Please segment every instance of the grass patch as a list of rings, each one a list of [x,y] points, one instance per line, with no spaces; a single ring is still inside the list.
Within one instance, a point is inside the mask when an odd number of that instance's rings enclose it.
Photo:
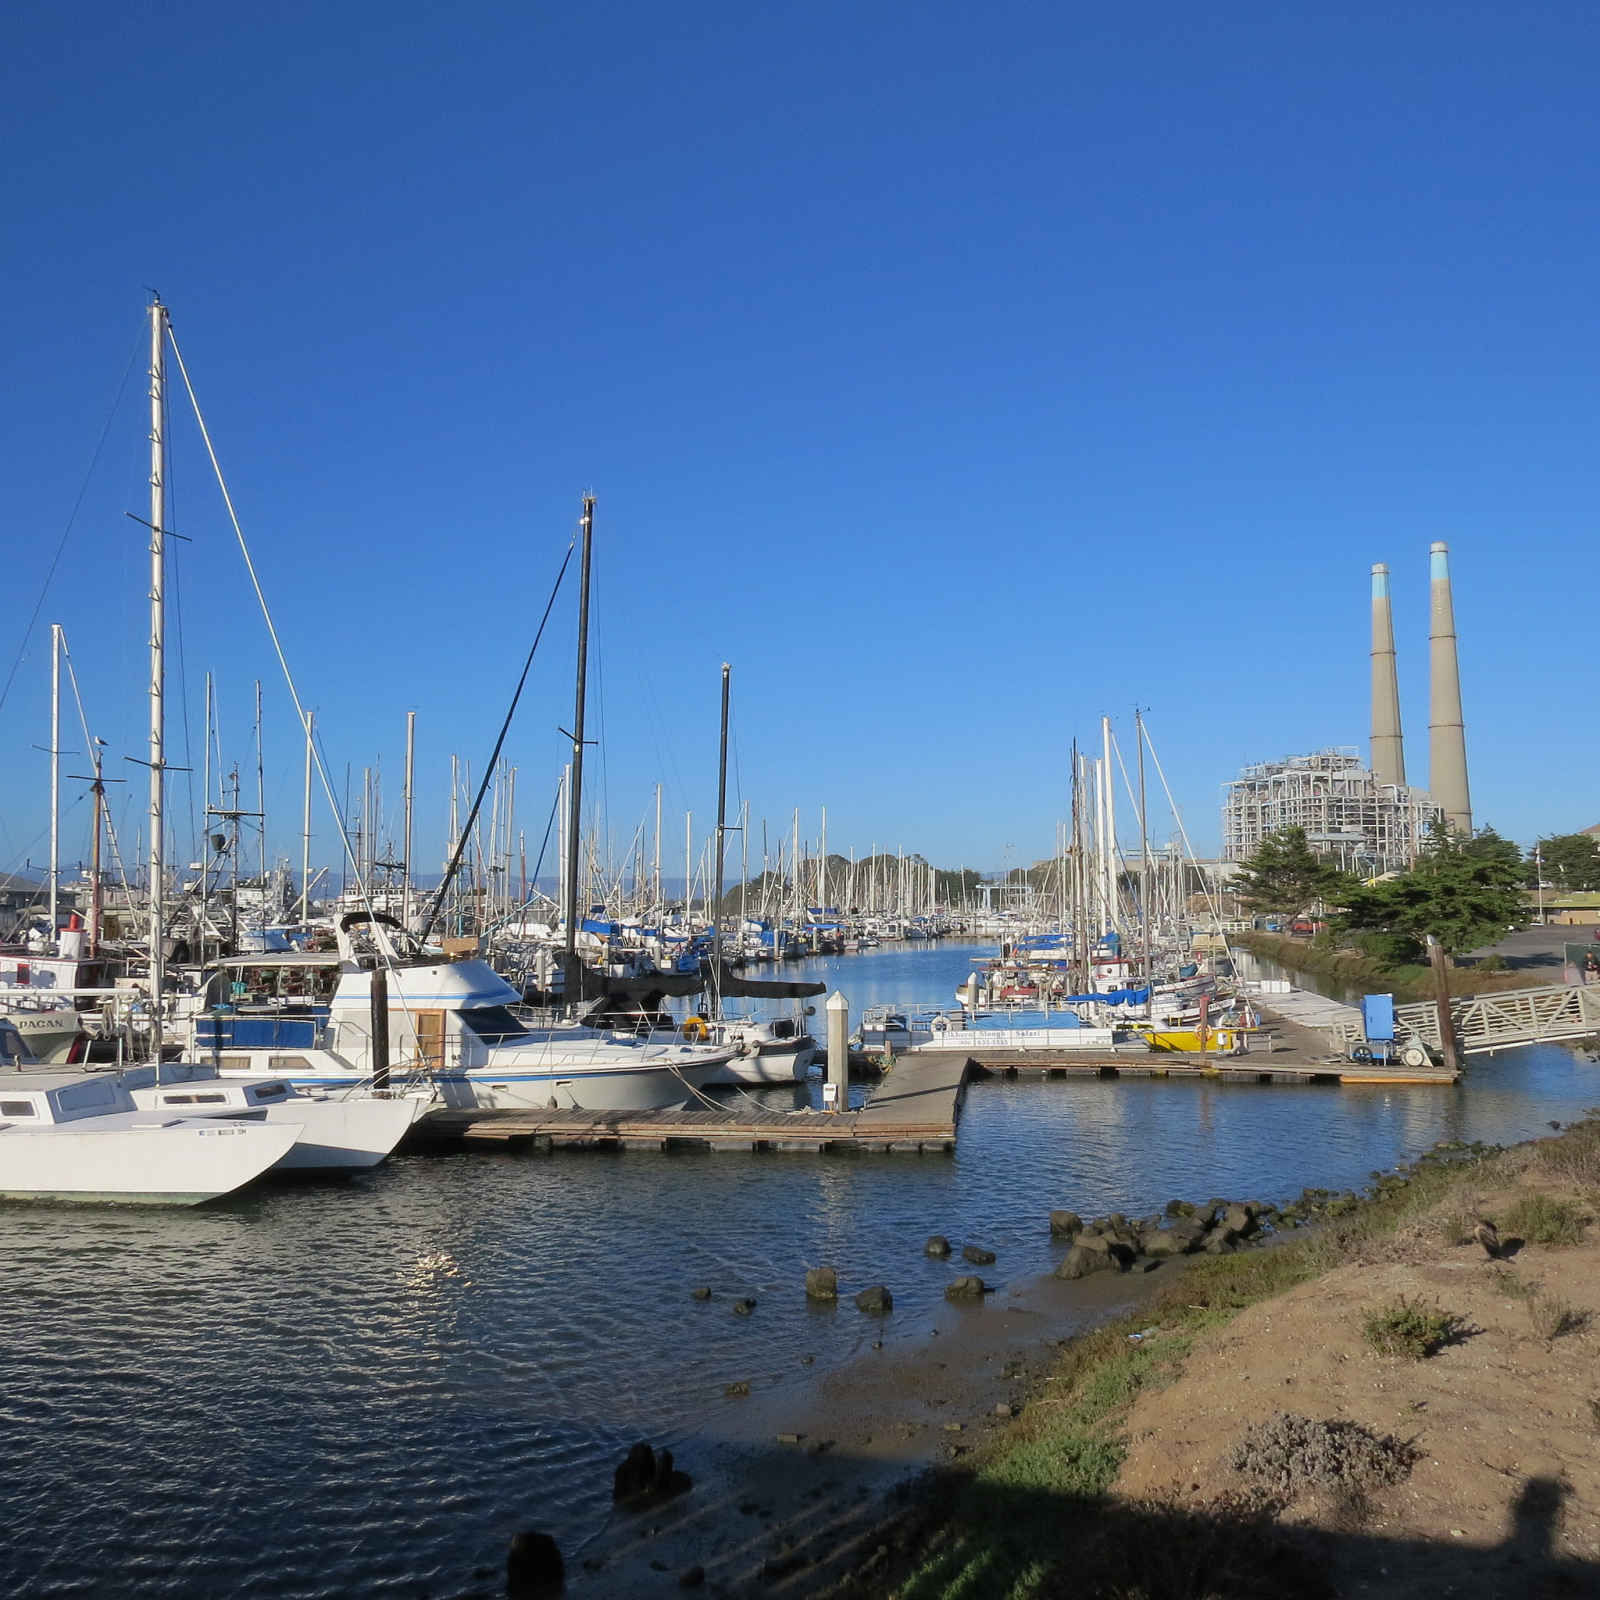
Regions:
[[[1588,1313],[1555,1296],[1535,1293],[1526,1302],[1530,1324],[1536,1336],[1548,1342],[1583,1329],[1590,1321]]]
[[[1513,1299],[1529,1299],[1539,1294],[1539,1284],[1521,1279],[1513,1270],[1500,1266],[1491,1269],[1494,1286],[1497,1291]]]
[[[1542,1141],[1537,1147],[1536,1161],[1539,1168],[1553,1178],[1586,1190],[1600,1190],[1600,1107],[1589,1113],[1585,1120],[1569,1127],[1560,1139]]]
[[[1501,1228],[1503,1234],[1546,1245],[1573,1245],[1581,1242],[1587,1220],[1580,1209],[1571,1203],[1542,1194],[1530,1194],[1521,1198],[1506,1212]]]
[[[1430,1307],[1402,1295],[1396,1301],[1368,1312],[1363,1320],[1362,1335],[1367,1344],[1380,1354],[1392,1357],[1421,1360],[1434,1354],[1461,1331],[1461,1322],[1457,1316],[1436,1306]]]

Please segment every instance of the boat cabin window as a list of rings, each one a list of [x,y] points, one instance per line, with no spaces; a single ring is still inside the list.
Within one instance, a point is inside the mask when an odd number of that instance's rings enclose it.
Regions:
[[[271,1055],[268,1059],[268,1070],[275,1073],[311,1070],[311,1064],[306,1057],[298,1055]],[[284,1086],[278,1086],[273,1092],[277,1092]]]
[[[482,1040],[490,1042],[510,1037],[522,1037],[529,1031],[507,1006],[489,1005],[464,1009],[459,1014],[462,1023]]]
[[[265,1083],[254,1086],[255,1097],[257,1101],[283,1098],[287,1096],[289,1092],[288,1085],[281,1083]],[[274,1068],[277,1064],[278,1058],[274,1058]]]
[[[31,1117],[36,1115],[36,1110],[31,1101],[0,1101],[0,1117]]]
[[[173,1093],[164,1095],[162,1099],[163,1103],[169,1105],[187,1105],[193,1103],[193,1096],[186,1094],[179,1094]]]
[[[227,1096],[221,1093],[206,1093],[184,1094],[172,1093],[163,1096],[163,1103],[170,1105],[210,1104],[226,1104]]]

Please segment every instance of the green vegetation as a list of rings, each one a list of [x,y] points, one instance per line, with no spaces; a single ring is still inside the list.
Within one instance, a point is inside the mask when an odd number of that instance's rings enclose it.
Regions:
[[[1453,957],[1495,941],[1524,920],[1521,861],[1517,847],[1486,828],[1470,840],[1437,827],[1412,871],[1350,889],[1334,922],[1341,931],[1355,934],[1372,933],[1409,942],[1411,950],[1420,950],[1431,933]]]
[[[1436,1306],[1430,1308],[1403,1295],[1389,1305],[1372,1310],[1365,1317],[1362,1331],[1366,1343],[1382,1355],[1418,1360],[1428,1357],[1444,1346],[1460,1329],[1459,1317]]]
[[[1549,1245],[1573,1245],[1582,1241],[1586,1218],[1577,1207],[1565,1201],[1541,1194],[1532,1194],[1519,1199],[1504,1216],[1501,1227],[1505,1237],[1519,1237],[1528,1242]]]
[[[1355,880],[1318,857],[1310,847],[1304,828],[1292,827],[1266,835],[1254,855],[1243,863],[1231,889],[1245,909],[1253,913],[1295,915],[1326,903],[1341,903],[1355,886]]]
[[[1528,886],[1537,886],[1541,869],[1545,884],[1573,891],[1600,891],[1600,839],[1580,833],[1547,836],[1539,841],[1537,857],[1530,855],[1526,860]]]

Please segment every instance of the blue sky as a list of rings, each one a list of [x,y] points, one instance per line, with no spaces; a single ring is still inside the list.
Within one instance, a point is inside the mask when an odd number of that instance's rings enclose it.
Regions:
[[[798,805],[808,839],[825,804],[833,848],[900,847],[989,867],[1050,853],[1070,740],[1143,705],[1198,847],[1215,847],[1220,786],[1244,762],[1367,737],[1367,567],[1391,563],[1411,776],[1426,775],[1426,552],[1436,537],[1452,544],[1475,813],[1518,839],[1600,821],[1592,740],[1597,413],[1595,16],[1584,6],[1353,6],[1315,17],[1282,6],[1077,5],[428,7],[328,3],[232,17],[216,6],[22,8],[4,57],[6,326],[0,432],[9,466],[7,671],[87,473],[61,563],[0,715],[0,867],[44,857],[49,621],[64,622],[95,727],[116,757],[142,753],[145,624],[143,431],[138,364],[112,410],[152,284],[170,308],[294,663],[337,773],[380,763],[396,810],[405,711],[418,711],[418,863],[442,854],[450,751],[483,762],[586,488],[598,495],[594,799],[624,846],[664,782],[670,841],[713,808],[718,664],[733,662],[739,790],[778,833]],[[190,424],[173,430],[178,579],[172,759],[183,760],[181,690],[198,765],[202,672],[219,675],[224,749],[252,772],[253,679],[264,679],[274,847],[298,857],[299,755],[291,711]],[[533,852],[564,755],[573,621],[563,599],[508,747]],[[67,854],[86,850],[86,808],[71,807]],[[141,785],[117,798],[131,840]]]

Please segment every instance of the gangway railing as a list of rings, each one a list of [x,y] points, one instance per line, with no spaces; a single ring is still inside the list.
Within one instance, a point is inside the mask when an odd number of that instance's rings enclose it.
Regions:
[[[1503,991],[1451,1000],[1451,1010],[1459,1049],[1464,1053],[1483,1053],[1530,1043],[1572,1040],[1600,1036],[1600,986],[1561,986]],[[1398,1043],[1417,1042],[1436,1052],[1442,1048],[1438,1009],[1435,1002],[1417,1002],[1395,1006],[1395,1034]],[[1342,1052],[1365,1041],[1360,1021],[1339,1021],[1328,1028],[1336,1049]]]

